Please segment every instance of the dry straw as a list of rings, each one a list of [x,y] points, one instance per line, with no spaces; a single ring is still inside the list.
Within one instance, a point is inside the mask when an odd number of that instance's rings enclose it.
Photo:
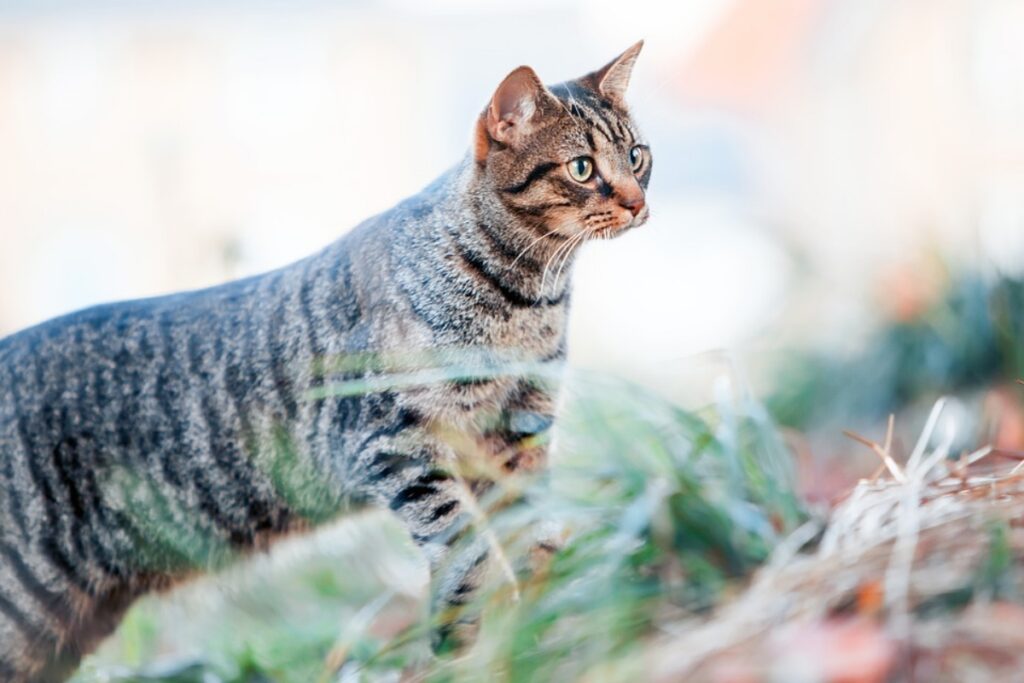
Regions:
[[[979,614],[1000,606],[982,591],[971,590],[993,553],[993,528],[1010,529],[1024,508],[1024,464],[995,466],[984,460],[995,452],[989,446],[950,461],[949,452],[957,429],[953,419],[944,417],[945,400],[937,402],[909,459],[901,466],[892,455],[892,418],[883,444],[848,433],[879,456],[882,465],[872,478],[862,480],[824,520],[808,522],[777,547],[769,563],[756,574],[748,588],[704,620],[675,625],[647,651],[654,681],[751,680],[915,680],[914,669],[945,672],[955,651],[957,667],[969,662],[974,680],[992,680],[1024,669],[1023,635],[1018,633],[977,645],[964,625],[982,620]],[[794,659],[779,651],[796,643],[778,635],[797,628],[806,634],[830,624],[855,622],[866,624],[882,664],[837,678],[827,673],[827,662],[817,669],[807,661],[829,653],[807,649]],[[967,597],[937,617],[928,608],[959,595]],[[1007,541],[1010,553],[1024,553],[1024,540],[1011,533]],[[799,660],[804,671],[784,670]]]

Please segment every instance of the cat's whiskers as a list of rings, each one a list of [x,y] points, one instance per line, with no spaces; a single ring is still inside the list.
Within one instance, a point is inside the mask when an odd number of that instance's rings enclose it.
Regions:
[[[565,254],[557,271],[553,282],[553,286],[556,292],[557,291],[558,283],[563,269],[572,255],[573,249],[565,250]],[[588,231],[582,231],[575,236],[569,242],[575,241],[576,245],[580,244],[585,240],[588,235]]]
[[[559,228],[556,228],[546,233],[545,233],[531,241],[514,259],[509,266],[505,270],[509,270],[513,269],[520,259],[532,248],[542,240],[558,232]]]
[[[554,258],[569,242],[566,242],[559,246],[548,258],[543,269],[541,281],[537,293],[537,304],[543,299],[548,270]]]
[[[550,267],[563,252],[570,248],[574,244],[575,240],[578,235],[571,238],[562,244],[551,254],[546,262],[542,275],[541,283],[538,292],[538,301],[543,298],[548,271]]]
[[[569,241],[569,246],[560,253],[561,258],[553,281],[553,293],[557,292],[560,278],[562,271],[567,264],[569,260],[573,255],[576,248],[582,244],[590,236],[590,231],[584,230],[572,237]]]

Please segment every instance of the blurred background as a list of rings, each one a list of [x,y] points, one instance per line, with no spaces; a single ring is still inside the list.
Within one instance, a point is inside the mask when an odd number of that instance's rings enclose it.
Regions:
[[[588,245],[577,265],[570,364],[625,376],[695,408],[713,400],[724,367],[767,402],[805,460],[808,493],[826,498],[836,489],[835,464],[839,427],[875,429],[888,413],[928,405],[938,393],[965,391],[954,412],[1009,451],[1024,449],[1019,394],[1007,388],[1024,368],[1024,8],[1017,0],[698,0],[559,0],[504,3],[463,0],[204,0],[0,0],[0,335],[89,304],[201,287],[286,264],[321,248],[365,218],[418,191],[465,154],[474,120],[505,73],[527,63],[550,83],[593,71],[641,37],[647,41],[630,85],[632,110],[651,143],[655,160],[648,226],[618,241]]]
[[[657,382],[682,361],[716,348],[751,352],[795,337],[854,344],[877,307],[901,307],[935,276],[923,263],[936,257],[1017,272],[1024,263],[1024,47],[1024,6],[1013,0],[781,0],[769,4],[748,0],[487,3],[464,0],[360,2],[3,0],[0,17],[0,334],[93,303],[199,287],[286,264],[327,244],[360,221],[418,190],[465,154],[473,120],[505,73],[525,62],[551,83],[578,76],[603,64],[641,36],[648,42],[631,84],[631,105],[652,144],[657,164],[649,194],[654,216],[645,229],[613,243],[591,245],[579,263],[572,335],[573,362]]]

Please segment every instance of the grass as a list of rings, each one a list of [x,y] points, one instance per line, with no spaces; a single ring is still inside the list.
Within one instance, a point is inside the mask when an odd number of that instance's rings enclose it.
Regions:
[[[486,676],[511,681],[574,680],[637,658],[647,637],[682,617],[706,613],[766,559],[778,542],[805,516],[794,495],[788,454],[762,409],[741,392],[698,414],[686,412],[648,390],[605,377],[574,374],[557,428],[550,476],[528,483],[526,503],[488,517],[488,526],[512,558],[529,542],[522,530],[556,526],[567,541],[533,573],[519,572],[518,601],[511,600],[512,587],[499,574],[481,599],[485,617],[479,643],[470,656],[431,658],[426,644],[429,625],[424,606],[425,566],[396,522],[383,514],[364,514],[343,522],[305,544],[290,542],[269,558],[260,558],[183,589],[171,599],[151,596],[133,609],[115,637],[84,665],[76,682],[117,681],[268,681],[395,680],[402,670],[415,667],[425,681],[471,681]]]
[[[770,566],[758,573],[748,588],[706,622],[687,622],[680,635],[651,645],[647,659],[656,680],[711,681],[726,669],[733,680],[907,681],[1016,680],[1024,667],[1021,636],[1012,633],[1024,619],[1024,537],[1016,530],[1024,504],[1024,467],[988,462],[994,451],[989,446],[951,461],[952,425],[941,421],[944,402],[938,402],[910,458],[887,475],[861,482],[829,513],[817,542],[798,548],[810,535],[794,534],[801,542],[782,546]],[[880,456],[892,459],[886,447],[873,443]]]
[[[876,421],[915,402],[928,404],[945,394],[962,395],[1024,377],[1024,279],[944,269],[944,278],[912,311],[890,311],[852,353],[838,355],[835,350],[807,349],[792,351],[776,362],[772,394],[767,403],[780,424],[806,430],[825,425],[847,427],[853,422]]]
[[[549,477],[522,483],[527,503],[492,513],[484,501],[485,527],[511,564],[493,577],[479,604],[486,617],[476,647],[461,656],[429,654],[425,563],[395,520],[386,514],[364,514],[343,521],[305,541],[288,541],[269,557],[258,557],[179,590],[173,598],[150,597],[134,608],[116,636],[88,661],[75,681],[225,682],[502,681],[668,682],[801,681],[839,682],[1016,680],[1024,665],[1024,469],[1011,425],[1024,423],[1016,378],[1024,374],[1024,284],[1019,279],[956,277],[909,315],[881,324],[858,354],[840,358],[809,351],[787,365],[768,404],[773,417],[740,386],[724,379],[717,403],[697,412],[684,411],[651,391],[607,377],[573,372],[556,429]],[[800,503],[790,454],[773,420],[827,444],[861,449],[879,468],[812,515]],[[562,548],[527,572],[518,564],[536,528],[562,535]],[[900,415],[895,433],[841,436],[842,428],[874,429],[893,411]],[[980,396],[982,402],[1001,397],[995,417],[962,409]],[[408,384],[445,379],[445,374],[406,372],[399,377]],[[378,389],[380,378],[342,388],[349,393]],[[964,401],[934,402],[945,391],[967,396]],[[901,444],[911,432],[921,435],[909,453]]]

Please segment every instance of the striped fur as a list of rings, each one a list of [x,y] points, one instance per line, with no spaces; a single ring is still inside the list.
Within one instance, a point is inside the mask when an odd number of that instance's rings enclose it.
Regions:
[[[372,219],[311,258],[273,272],[202,291],[95,307],[52,320],[0,340],[0,681],[62,681],[117,623],[134,598],[268,546],[276,539],[367,504],[388,507],[404,521],[435,567],[435,608],[442,611],[467,603],[483,572],[487,552],[478,542],[459,558],[447,551],[469,525],[466,491],[479,496],[494,483],[490,473],[543,468],[545,450],[531,437],[548,429],[554,416],[557,384],[550,375],[509,373],[337,391],[338,383],[374,380],[398,363],[404,373],[482,353],[492,364],[503,358],[542,364],[564,360],[570,270],[579,243],[590,237],[611,237],[646,220],[642,199],[650,173],[650,156],[621,99],[639,44],[603,69],[576,81],[545,89],[530,70],[519,69],[502,84],[479,120],[474,148],[466,159],[417,196]],[[565,162],[583,154],[596,160],[597,173],[589,183],[571,180]],[[628,154],[641,145],[645,164],[634,173]]]

